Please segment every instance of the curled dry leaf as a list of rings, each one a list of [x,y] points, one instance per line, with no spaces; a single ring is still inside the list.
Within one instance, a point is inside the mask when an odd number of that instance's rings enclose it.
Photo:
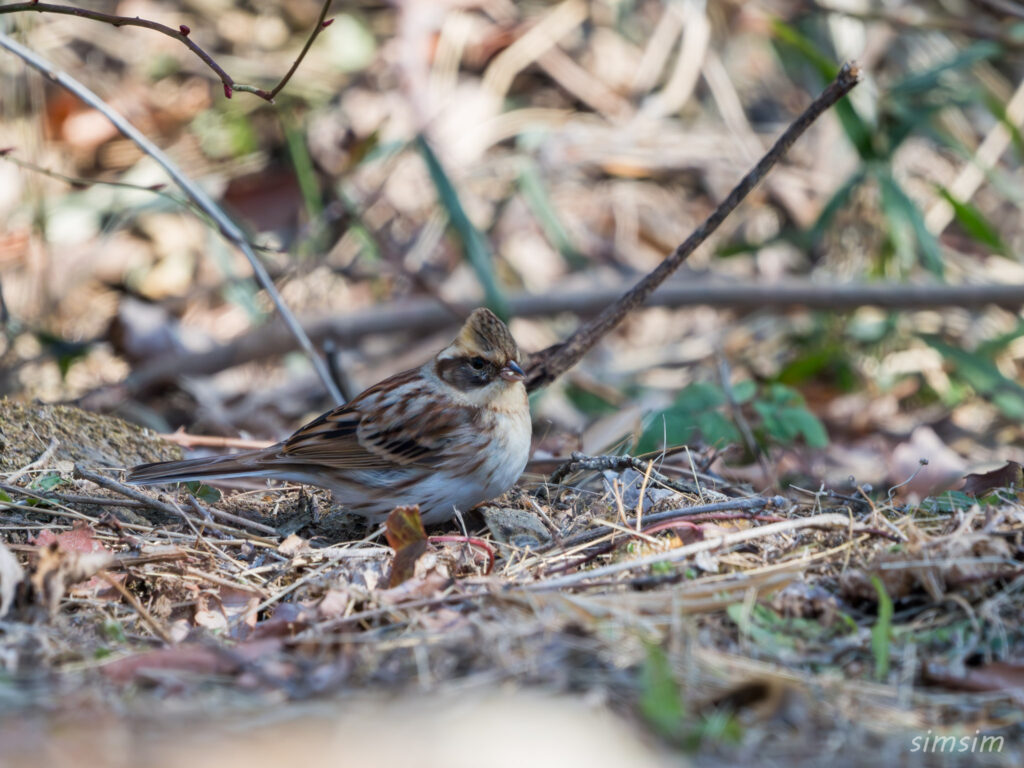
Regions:
[[[1024,489],[1024,467],[1016,461],[1008,461],[1004,466],[986,473],[974,473],[966,475],[961,490],[966,494],[982,498],[997,489],[1014,487],[1018,490]]]
[[[308,550],[309,550],[309,544],[307,540],[293,533],[285,538],[278,547],[278,552],[286,557],[292,557]]]
[[[428,540],[417,506],[405,506],[394,509],[389,515],[386,521],[386,536],[389,546],[396,550],[388,585],[392,589],[412,577],[416,571],[416,563],[428,548]]]

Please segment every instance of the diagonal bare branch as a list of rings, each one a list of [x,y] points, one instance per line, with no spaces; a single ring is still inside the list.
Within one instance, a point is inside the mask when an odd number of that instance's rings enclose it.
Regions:
[[[859,79],[859,69],[856,64],[848,63],[843,66],[835,79],[788,128],[751,171],[747,173],[727,197],[694,232],[653,270],[593,320],[582,326],[566,341],[547,348],[532,356],[527,372],[527,389],[533,390],[546,386],[572,367],[604,336],[620,324],[629,312],[645,302],[654,290],[670,275],[710,236],[817,118],[853,89]]]

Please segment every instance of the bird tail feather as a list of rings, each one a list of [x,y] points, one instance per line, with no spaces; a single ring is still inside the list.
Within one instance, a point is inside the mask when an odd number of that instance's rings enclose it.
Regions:
[[[271,455],[268,451],[262,450],[224,456],[200,458],[176,461],[149,463],[136,466],[131,469],[127,478],[128,484],[141,485],[198,481],[243,477],[265,473],[266,469],[262,464],[261,460]]]

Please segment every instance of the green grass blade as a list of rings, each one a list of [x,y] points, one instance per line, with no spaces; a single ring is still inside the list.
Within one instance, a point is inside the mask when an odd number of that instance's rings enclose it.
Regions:
[[[956,220],[967,234],[974,240],[987,246],[994,251],[1004,256],[1008,255],[1008,250],[994,227],[973,204],[957,200],[946,188],[940,185],[938,189],[941,196],[952,206]]]
[[[499,286],[494,270],[493,256],[488,242],[467,216],[454,186],[436,155],[423,135],[417,135],[416,144],[425,162],[441,203],[448,215],[450,223],[462,242],[464,255],[477,276],[484,290],[486,305],[500,317],[507,320],[510,315],[506,299]]]
[[[871,630],[871,644],[875,667],[875,676],[877,680],[883,681],[888,677],[890,662],[890,650],[892,631],[893,603],[880,578],[873,574],[871,580],[878,597],[878,614],[877,619]]]
[[[880,186],[883,211],[896,232],[909,228],[912,232],[917,244],[923,266],[937,276],[941,277],[944,271],[943,258],[939,242],[927,228],[920,210],[890,174],[887,168],[876,174]],[[902,239],[896,242],[898,250],[909,246]],[[903,235],[896,234],[897,237],[903,238]]]

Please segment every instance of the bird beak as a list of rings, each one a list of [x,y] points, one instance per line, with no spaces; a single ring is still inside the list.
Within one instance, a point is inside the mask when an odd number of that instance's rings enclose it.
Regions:
[[[524,381],[526,377],[525,373],[516,361],[508,361],[504,367],[500,371],[500,377],[505,380],[511,382]]]

